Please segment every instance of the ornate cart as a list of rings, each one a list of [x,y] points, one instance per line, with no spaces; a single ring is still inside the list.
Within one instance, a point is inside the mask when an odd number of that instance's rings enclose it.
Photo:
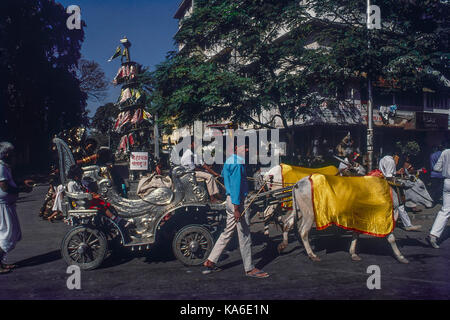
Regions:
[[[96,165],[83,167],[83,178],[89,178],[98,186],[98,192],[104,200],[110,203],[121,218],[126,218],[132,225],[125,229],[96,209],[89,209],[89,202],[92,198],[91,193],[69,193],[66,188],[63,197],[63,212],[66,217],[66,222],[73,227],[68,231],[61,244],[61,255],[68,265],[78,265],[81,269],[90,270],[99,267],[112,250],[125,247],[134,250],[150,250],[154,244],[161,242],[170,242],[174,256],[185,265],[200,265],[205,261],[213,247],[215,233],[221,228],[224,221],[225,209],[223,204],[210,204],[208,193],[204,184],[196,180],[194,172],[190,172],[179,166],[171,169],[170,176],[172,183],[172,188],[164,187],[156,188],[143,198],[130,199],[122,197],[116,190],[116,186],[109,167],[101,167]],[[61,139],[55,138],[53,141],[57,148],[59,159],[59,166],[62,185],[67,186],[67,171],[75,162],[69,148]]]

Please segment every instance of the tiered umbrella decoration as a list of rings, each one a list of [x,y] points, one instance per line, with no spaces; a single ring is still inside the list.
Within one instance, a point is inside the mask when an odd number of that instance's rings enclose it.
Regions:
[[[122,85],[121,93],[116,104],[120,111],[113,127],[113,131],[121,135],[120,141],[116,153],[116,157],[121,158],[125,156],[129,156],[132,151],[143,151],[151,152],[153,145],[153,122],[151,114],[146,111],[145,108],[148,102],[148,98],[144,90],[140,89],[139,76],[143,71],[142,66],[130,60],[130,52],[131,42],[125,37],[120,41],[124,48],[122,52],[120,44],[117,48],[115,54],[107,61],[111,61],[120,56],[121,58],[121,65],[113,81],[113,85]]]

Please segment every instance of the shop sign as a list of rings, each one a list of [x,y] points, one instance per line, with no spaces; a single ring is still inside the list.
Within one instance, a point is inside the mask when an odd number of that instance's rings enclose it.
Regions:
[[[130,170],[148,170],[148,152],[132,152],[130,158]]]

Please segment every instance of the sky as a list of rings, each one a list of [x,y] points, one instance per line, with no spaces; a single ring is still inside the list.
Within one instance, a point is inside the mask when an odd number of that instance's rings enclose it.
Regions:
[[[182,0],[60,0],[56,0],[66,8],[71,5],[77,5],[81,10],[81,17],[87,25],[84,30],[86,35],[81,49],[82,59],[93,60],[99,63],[104,72],[108,82],[112,82],[120,65],[120,58],[116,58],[110,62],[106,62],[114,53],[122,37],[126,36],[132,44],[130,51],[131,59],[152,70],[165,59],[167,52],[177,50],[173,38],[178,29],[178,20],[173,17]],[[111,84],[107,97],[104,101],[88,100],[89,117],[92,117],[98,107],[108,102],[116,102],[120,92],[120,86],[115,87]]]

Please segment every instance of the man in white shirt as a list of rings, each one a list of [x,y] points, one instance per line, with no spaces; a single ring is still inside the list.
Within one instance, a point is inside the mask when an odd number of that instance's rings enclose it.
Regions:
[[[215,180],[215,177],[221,176],[213,170],[207,165],[201,161],[197,161],[197,157],[195,153],[193,153],[191,149],[192,149],[195,150],[194,148],[195,146],[192,140],[191,148],[186,150],[183,154],[181,161],[181,165],[188,170],[195,172],[196,178],[204,179],[206,184],[211,201],[214,203],[218,201],[215,195],[219,194],[219,189]],[[202,168],[208,172],[203,171],[195,164],[200,164]]]
[[[392,178],[396,174],[400,173],[401,168],[398,172],[396,169],[396,166],[398,163],[400,153],[396,150],[391,157],[391,155],[387,155],[382,158],[379,163],[379,168],[383,174],[387,178]],[[412,224],[403,204],[401,204],[398,209],[399,215],[406,231],[415,231],[420,229],[422,225],[412,225]]]
[[[442,152],[438,160],[432,169],[437,172],[441,172],[444,178],[443,195],[443,204],[435,219],[429,236],[427,239],[430,244],[433,248],[439,248],[437,243],[437,239],[441,236],[447,224],[448,220],[450,216],[450,147],[450,143],[448,140],[445,145],[446,149]]]

